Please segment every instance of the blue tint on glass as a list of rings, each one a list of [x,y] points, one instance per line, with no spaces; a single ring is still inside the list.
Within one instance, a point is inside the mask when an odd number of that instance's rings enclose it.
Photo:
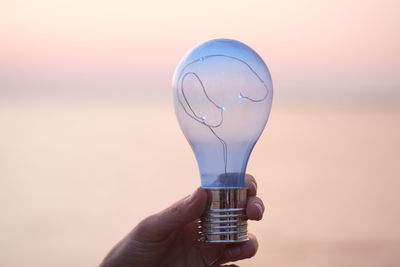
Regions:
[[[187,54],[176,68],[173,80],[174,103],[177,117],[182,130],[190,144],[196,157],[200,171],[202,188],[244,188],[244,177],[249,157],[252,150],[267,122],[271,107],[273,93],[271,77],[268,69],[264,62],[256,52],[246,45],[238,41],[226,39],[217,39],[205,43],[197,47]]]

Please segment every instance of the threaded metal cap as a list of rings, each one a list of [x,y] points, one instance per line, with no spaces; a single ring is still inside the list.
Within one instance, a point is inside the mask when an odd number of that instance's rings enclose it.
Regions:
[[[206,189],[208,196],[207,208],[205,212],[199,220],[200,225],[199,228],[199,241],[215,243],[232,243],[248,241],[247,228],[246,206],[247,202],[247,188],[225,188],[223,189]]]

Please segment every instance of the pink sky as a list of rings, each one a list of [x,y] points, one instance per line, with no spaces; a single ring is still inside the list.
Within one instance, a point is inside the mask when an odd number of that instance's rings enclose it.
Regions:
[[[0,12],[0,94],[47,94],[86,91],[90,94],[101,91],[110,94],[148,95],[151,89],[153,94],[169,98],[171,76],[178,61],[191,48],[206,40],[222,37],[237,39],[253,47],[265,60],[270,69],[277,94],[283,97],[349,95],[400,96],[400,51],[399,18],[400,2],[387,0],[377,1],[181,1],[174,0],[154,2],[146,1],[85,1],[63,0],[17,1],[3,3]]]

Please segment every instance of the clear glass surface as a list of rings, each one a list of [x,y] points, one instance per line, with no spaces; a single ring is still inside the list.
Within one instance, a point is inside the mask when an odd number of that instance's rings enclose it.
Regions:
[[[244,188],[244,177],[248,160],[252,150],[267,122],[271,107],[273,93],[271,77],[268,68],[260,56],[248,46],[238,41],[226,39],[215,39],[207,42],[195,48],[184,57],[176,68],[173,79],[173,92],[175,109],[178,121],[184,134],[191,146],[196,157],[200,172],[202,188]]]

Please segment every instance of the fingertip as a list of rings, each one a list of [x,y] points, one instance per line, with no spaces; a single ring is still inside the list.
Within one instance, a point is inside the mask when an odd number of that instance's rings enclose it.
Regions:
[[[200,199],[205,200],[207,199],[207,193],[205,189],[201,187],[198,187],[195,192],[196,193],[198,194]]]
[[[193,202],[201,207],[200,210],[203,211],[205,207],[207,200],[207,193],[205,189],[201,187],[198,187],[193,193],[191,197],[190,197],[192,202]]]
[[[254,255],[258,250],[259,244],[257,239],[256,236],[251,233],[248,233],[249,239],[250,240],[252,241],[252,245],[254,246]]]
[[[248,199],[247,207],[246,210],[246,214],[249,219],[258,221],[262,219],[265,209],[264,205],[261,199],[257,197],[253,196]]]
[[[252,175],[248,174],[246,174],[245,178],[245,182],[246,186],[248,189],[248,196],[255,196],[257,193],[257,183],[255,179]]]
[[[251,234],[249,234],[249,240],[245,242],[238,244],[233,245],[231,246],[227,246],[224,253],[223,262],[235,261],[253,257],[256,253],[258,249],[258,242],[255,236]]]
[[[246,173],[245,176],[247,178],[255,180],[253,179],[255,179],[254,176],[248,173]]]
[[[256,202],[254,205],[256,208],[256,212],[257,210],[255,218],[257,220],[261,220],[263,217],[264,210],[260,203]]]
[[[187,216],[189,217],[193,220],[200,217],[204,211],[207,200],[207,192],[202,187],[198,187],[186,200],[184,206],[186,206]]]

